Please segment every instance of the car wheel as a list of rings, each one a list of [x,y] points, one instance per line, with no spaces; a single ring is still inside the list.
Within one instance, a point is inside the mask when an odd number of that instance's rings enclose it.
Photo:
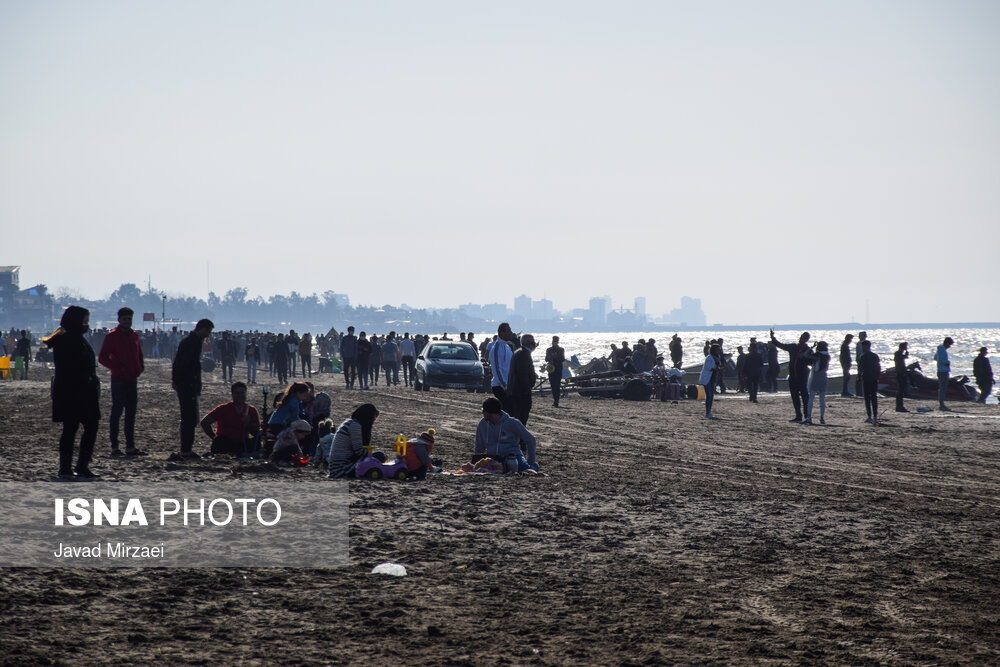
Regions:
[[[402,470],[397,471],[394,477],[397,480],[406,480],[407,478],[407,471],[404,469],[400,469]]]
[[[419,379],[414,379],[413,386],[414,390],[417,391],[421,391],[422,389],[422,385]]]
[[[424,392],[428,392],[430,388],[428,384],[427,382],[423,383],[422,388]]]
[[[376,480],[380,479],[383,475],[381,469],[376,467],[377,468],[373,468],[366,473],[365,477],[369,479]]]

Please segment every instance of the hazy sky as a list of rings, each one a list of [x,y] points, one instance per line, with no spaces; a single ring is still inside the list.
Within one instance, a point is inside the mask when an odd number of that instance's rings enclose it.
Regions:
[[[863,320],[868,298],[872,322],[1000,320],[997,292],[1000,206],[1000,1],[596,1],[172,2],[0,0],[0,264],[20,264],[22,287],[40,282],[100,298],[125,281],[198,297],[244,285],[252,294],[346,292],[355,304],[449,306],[547,296],[560,310],[586,306],[589,296],[610,295],[616,307],[644,294],[653,316],[678,306],[681,295],[700,297],[710,322],[750,323]]]

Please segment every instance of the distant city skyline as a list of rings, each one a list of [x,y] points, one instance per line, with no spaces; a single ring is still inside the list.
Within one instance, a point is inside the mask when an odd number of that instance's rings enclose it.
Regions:
[[[669,0],[472,3],[455,1],[362,3],[321,0],[284,3],[96,0],[89,2],[7,2],[0,5],[0,215],[6,241],[0,264],[22,266],[21,284],[71,289],[94,299],[126,282],[204,299],[242,285],[252,296],[336,291],[361,304],[407,303],[417,308],[508,302],[522,293],[562,311],[589,307],[591,296],[611,295],[614,307],[636,308],[635,296],[645,296],[647,315],[668,314],[685,294],[700,297],[708,323],[996,320],[995,258],[1000,247],[1000,39],[1000,3],[984,0],[837,0],[692,3]]]

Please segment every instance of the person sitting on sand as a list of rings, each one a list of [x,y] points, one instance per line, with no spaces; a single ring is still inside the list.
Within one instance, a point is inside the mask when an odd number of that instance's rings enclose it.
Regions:
[[[367,403],[355,409],[350,418],[341,423],[335,434],[331,448],[328,478],[335,478],[353,477],[356,464],[366,455],[366,448],[370,446],[373,425],[380,413],[373,404]]]
[[[273,452],[269,460],[276,464],[287,464],[304,459],[304,454],[300,445],[300,441],[311,434],[313,428],[306,420],[294,420],[290,426],[279,433]]]
[[[518,472],[529,469],[538,471],[536,456],[537,440],[521,422],[504,412],[500,401],[494,397],[484,400],[482,407],[483,417],[477,427],[475,436],[474,455],[487,455],[499,461],[504,461],[510,458],[516,459]],[[526,444],[527,459],[523,456],[519,444],[522,440]]]
[[[431,428],[413,440],[408,440],[406,444],[406,453],[404,458],[409,478],[425,480],[428,470],[434,470],[435,468],[429,455],[433,449],[435,429]]]
[[[278,401],[277,408],[268,420],[268,429],[273,434],[277,434],[289,426],[292,422],[301,418],[302,406],[310,397],[310,386],[303,382],[294,382],[289,385]]]
[[[201,420],[200,425],[208,437],[212,439],[211,452],[215,454],[229,454],[235,456],[246,456],[256,451],[260,427],[259,415],[255,407],[247,403],[247,385],[242,382],[234,382],[231,387],[232,401],[217,406]],[[214,432],[212,428],[213,424],[218,424]]]

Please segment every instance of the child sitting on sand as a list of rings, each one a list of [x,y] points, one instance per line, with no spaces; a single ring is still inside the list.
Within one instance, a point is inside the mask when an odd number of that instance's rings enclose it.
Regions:
[[[299,419],[292,422],[290,426],[280,432],[274,446],[273,452],[270,458],[270,462],[280,465],[299,461],[303,459],[304,455],[300,445],[300,441],[310,435],[312,431],[312,427],[307,421]]]
[[[432,427],[413,440],[407,441],[405,459],[408,475],[411,479],[424,480],[429,469],[435,469],[429,455],[433,448],[435,431]]]
[[[313,465],[327,465],[330,459],[334,436],[333,435],[333,423],[332,419],[323,419],[317,425],[317,433],[319,438],[315,455],[312,460]]]

